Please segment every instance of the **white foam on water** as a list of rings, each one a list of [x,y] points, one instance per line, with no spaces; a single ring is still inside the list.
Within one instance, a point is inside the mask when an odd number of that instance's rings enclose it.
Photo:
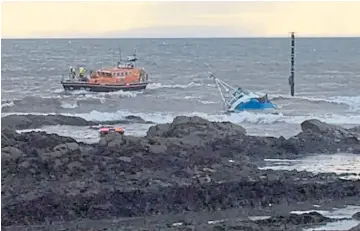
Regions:
[[[13,101],[9,101],[11,102],[3,103],[1,104],[1,108],[8,107],[13,107],[14,106],[14,102]]]
[[[54,126],[45,126],[39,129],[32,129],[16,130],[21,133],[24,132],[39,131],[43,131],[51,134],[52,133],[57,134],[63,136],[71,137],[80,142],[89,143],[95,143],[100,140],[99,131],[98,129],[91,128],[87,126],[80,126],[82,127],[77,126],[61,125]],[[129,135],[139,137],[145,136],[147,131],[152,124],[137,124],[129,124],[113,125],[116,127],[122,127],[124,130],[126,135]]]
[[[171,123],[176,116],[198,116],[208,120],[221,122],[226,121],[238,124],[244,123],[265,124],[270,124],[283,122],[284,123],[299,124],[305,120],[310,119],[319,119],[327,123],[340,124],[360,124],[360,115],[350,115],[348,116],[331,114],[333,115],[315,116],[310,115],[306,116],[286,116],[281,113],[277,114],[256,113],[250,112],[233,113],[229,115],[223,114],[207,114],[202,112],[182,113],[161,112],[149,113],[133,113],[128,111],[122,110],[115,112],[101,112],[94,110],[89,113],[62,113],[60,114],[71,116],[78,116],[88,120],[103,121],[121,120],[128,116],[139,116],[145,120],[154,122],[155,123]],[[13,114],[24,115],[32,114],[37,115],[54,115],[57,113],[2,113],[2,117]]]
[[[66,94],[59,94],[40,97],[43,99],[58,99],[60,102],[60,107],[67,109],[73,109],[79,107],[78,103],[83,100],[96,100],[100,101],[101,104],[105,104],[106,98],[133,98],[142,93],[141,91],[132,92],[128,91],[105,92],[103,93],[89,92],[85,90],[78,90],[74,91],[66,92]],[[2,104],[2,108],[7,107],[12,107],[17,104],[15,103],[11,101],[11,102]],[[54,91],[56,91],[61,92],[59,91],[63,89],[58,89]]]
[[[360,95],[352,96],[334,96],[326,98],[322,98],[306,96],[294,96],[294,97],[287,95],[278,94],[274,94],[269,97],[272,99],[276,98],[291,99],[298,99],[311,101],[316,102],[326,102],[336,104],[341,104],[348,105],[350,110],[355,112],[360,111]]]
[[[354,214],[360,211],[360,206],[349,205],[342,208],[337,208],[330,210],[309,210],[301,211],[299,210],[295,211],[291,211],[291,213],[296,214],[301,214],[313,212],[317,212],[323,215],[324,216],[331,218],[351,218],[353,214]]]
[[[200,103],[203,104],[218,104],[223,102],[217,101],[218,102],[214,101],[204,100],[202,96],[195,96],[189,95],[191,96],[184,96],[176,97],[172,97],[172,99],[177,99],[184,100],[182,99],[189,100],[195,100]]]
[[[151,121],[155,123],[171,123],[175,117],[180,115],[187,116],[198,116],[208,120],[221,122],[226,121],[238,124],[244,123],[259,124],[271,124],[278,123],[299,124],[308,119],[318,119],[326,123],[346,125],[353,125],[360,124],[360,115],[347,115],[329,114],[318,116],[320,115],[311,115],[297,116],[285,115],[281,113],[274,114],[268,113],[245,112],[228,114],[209,114],[202,112],[181,113],[171,112],[136,113],[124,110],[120,110],[115,112],[101,112],[94,110],[89,113],[77,113],[73,114],[67,113],[60,113],[64,115],[83,117],[88,120],[104,121],[119,120],[123,119],[127,116],[138,116],[147,121]],[[28,114],[39,114],[41,115],[52,114],[56,113],[2,113],[2,116],[13,114],[25,115]]]
[[[330,222],[325,225],[319,227],[306,229],[303,229],[303,231],[342,231],[346,231],[354,227],[360,223],[360,222],[353,219],[349,220],[338,221],[334,222]]]
[[[334,222],[329,222],[325,225],[319,227],[306,229],[302,229],[305,231],[326,230],[348,230],[354,227],[360,223],[360,221],[357,221],[353,219],[349,219],[353,216],[352,215],[360,211],[360,206],[354,206],[350,205],[343,208],[330,210],[319,210],[297,211],[293,211],[290,213],[298,214],[302,214],[312,212],[317,212],[321,214],[326,217],[333,218],[348,218],[349,220],[338,221]]]
[[[299,116],[286,116],[281,113],[277,114],[260,113],[248,112],[234,113],[229,115],[223,114],[209,114],[201,112],[183,113],[160,112],[150,113],[134,113],[127,111],[118,111],[114,113],[101,112],[93,111],[85,114],[77,114],[80,116],[90,120],[118,120],[130,115],[138,116],[148,121],[152,121],[156,123],[168,123],[172,122],[175,117],[180,115],[191,116],[198,116],[211,121],[228,121],[237,124],[245,123],[264,124],[270,124],[282,122],[287,123],[295,124],[299,124],[308,119],[318,119],[325,122],[335,124],[360,124],[360,115],[341,115],[331,114],[320,116],[315,115]]]
[[[173,223],[172,226],[177,227],[178,226],[182,226],[183,224],[183,222],[176,222],[178,223]]]
[[[116,96],[122,98],[133,98],[137,96],[138,95],[143,93],[143,91],[125,91],[119,90],[121,91],[107,92],[96,93],[101,96],[108,97]]]
[[[73,102],[67,102],[61,101],[61,107],[64,108],[69,109],[73,109],[78,107],[78,105],[77,101]]]
[[[189,82],[191,83],[185,84],[168,84],[154,83],[150,83],[147,85],[147,89],[153,89],[151,90],[166,88],[181,88],[183,89],[191,87],[198,87],[203,85],[199,83]]]
[[[299,160],[285,159],[264,159],[264,161],[271,162],[301,162],[304,160]]]
[[[56,126],[45,126],[40,129],[31,129],[17,130],[19,133],[35,131],[42,131],[51,134],[57,134],[61,136],[66,136],[71,137],[79,142],[90,143],[95,143],[99,141],[99,135],[98,130],[89,129],[88,127],[75,127],[63,125],[58,125]]]
[[[148,121],[152,121],[156,123],[168,123],[172,122],[175,117],[180,115],[189,116],[198,116],[211,121],[228,121],[237,124],[245,123],[264,124],[270,124],[282,122],[284,123],[299,124],[305,120],[312,119],[318,119],[325,122],[335,124],[360,124],[360,115],[340,115],[332,114],[320,116],[313,115],[303,116],[288,116],[281,114],[283,113],[275,114],[260,113],[248,112],[234,113],[229,115],[223,114],[209,114],[201,112],[183,113],[160,112],[156,113],[134,113],[127,111],[118,111],[113,113],[93,111],[85,114],[76,114],[90,120],[118,120],[130,115],[138,116]]]
[[[107,92],[91,92],[84,90],[78,90],[74,91],[71,91],[66,93],[72,96],[80,96],[89,97],[93,98],[101,96],[102,97],[108,97],[115,96],[125,98],[133,98],[137,96],[138,94],[142,94],[142,91],[125,91],[119,90],[121,91]]]
[[[90,93],[92,93],[86,90],[75,90],[73,91],[67,91],[66,93],[70,95],[85,95]],[[65,92],[64,90],[61,92]]]
[[[74,98],[74,95],[78,100],[78,97],[89,98],[97,98],[112,97],[114,96],[124,98],[133,98],[137,96],[138,95],[144,93],[141,91],[125,91],[119,90],[121,91],[107,92],[92,92],[84,90],[76,90],[72,91],[67,91],[66,94],[59,95],[45,96],[41,98]],[[56,93],[64,93],[66,92],[62,89],[57,89],[53,92]]]
[[[56,89],[52,92],[56,93],[60,93],[64,92],[64,89],[62,88],[58,88],[60,89]]]
[[[211,224],[216,224],[225,222],[227,219],[222,219],[220,220],[210,220],[206,223]]]
[[[331,101],[337,103],[341,104],[345,104],[349,105],[351,110],[356,112],[359,111],[360,111],[360,96],[339,96],[335,97],[332,97]]]
[[[199,99],[202,97],[200,96],[187,96],[183,97],[183,99]]]
[[[360,156],[355,154],[331,154],[326,155],[322,155],[310,156],[300,159],[295,160],[281,159],[283,160],[275,159],[265,159],[266,162],[272,162],[265,165],[268,165],[259,169],[288,170],[308,171],[315,173],[326,173],[347,174],[351,174],[351,176],[347,176],[347,178],[354,179],[360,179]]]
[[[253,221],[263,220],[271,218],[271,216],[249,216],[248,218]]]
[[[231,115],[217,114],[213,114],[213,115],[200,112],[184,113],[169,113],[165,112],[151,113],[133,113],[126,111],[118,111],[114,113],[101,112],[95,111],[91,111],[93,112],[82,114],[76,114],[89,120],[97,120],[101,121],[112,120],[118,120],[122,119],[127,116],[131,115],[138,116],[142,118],[147,121],[151,121],[157,123],[171,123],[176,116],[184,115],[185,116],[198,116],[207,119],[211,121],[229,121],[235,123],[247,122],[252,123],[273,123],[278,121],[279,115],[254,114],[247,112],[236,114]]]
[[[196,100],[199,102],[203,104],[217,104],[218,102],[203,100]]]

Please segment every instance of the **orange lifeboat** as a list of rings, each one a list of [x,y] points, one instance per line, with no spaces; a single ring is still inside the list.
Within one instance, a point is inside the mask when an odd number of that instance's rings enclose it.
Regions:
[[[126,91],[130,91],[143,90],[147,88],[148,82],[148,75],[144,69],[135,67],[135,63],[137,60],[135,53],[132,57],[128,57],[128,61],[120,61],[116,67],[104,68],[99,69],[95,72],[91,72],[88,78],[83,76],[83,74],[77,77],[76,74],[72,68],[69,74],[69,79],[63,80],[61,82],[65,90],[85,90],[97,92],[104,92],[119,91],[121,90]]]

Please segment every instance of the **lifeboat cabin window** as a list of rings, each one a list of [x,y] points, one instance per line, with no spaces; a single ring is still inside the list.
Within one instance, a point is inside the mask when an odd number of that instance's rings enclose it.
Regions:
[[[112,73],[108,72],[98,72],[97,71],[98,75],[105,77],[112,77]]]

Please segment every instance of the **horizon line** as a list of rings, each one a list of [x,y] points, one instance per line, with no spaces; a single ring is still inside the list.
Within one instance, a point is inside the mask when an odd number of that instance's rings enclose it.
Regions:
[[[271,39],[286,38],[290,38],[290,33],[289,36],[227,36],[205,37],[150,37],[115,37],[93,37],[89,36],[69,37],[1,37],[1,40],[33,40],[54,39],[108,39]],[[348,36],[350,35],[344,36],[339,35],[335,36],[296,36],[296,32],[294,37],[299,38],[360,38],[360,35]]]

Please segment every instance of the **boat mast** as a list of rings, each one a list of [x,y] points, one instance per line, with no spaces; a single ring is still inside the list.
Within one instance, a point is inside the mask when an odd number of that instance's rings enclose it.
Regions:
[[[291,57],[290,64],[291,62],[290,71],[290,75],[289,79],[290,91],[291,96],[294,96],[295,92],[295,81],[294,83],[295,73],[294,67],[295,61],[294,62],[295,54],[295,33],[293,32],[291,32]]]
[[[226,99],[225,95],[224,94],[222,89],[224,89],[225,92],[229,92],[230,89],[234,91],[235,89],[235,88],[231,86],[227,83],[221,80],[216,77],[214,72],[210,66],[209,64],[205,63],[204,64],[209,70],[209,78],[213,79],[217,87],[223,101],[225,108],[227,109],[231,106]]]

